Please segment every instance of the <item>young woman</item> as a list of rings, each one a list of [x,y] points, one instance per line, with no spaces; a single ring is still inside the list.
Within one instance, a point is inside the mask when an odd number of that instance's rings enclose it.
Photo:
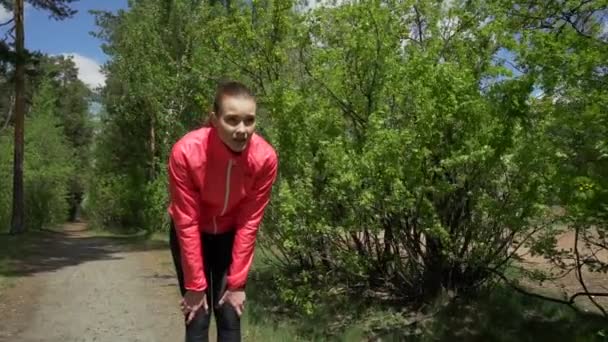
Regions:
[[[182,296],[181,308],[185,316],[186,328],[186,341],[207,341],[211,310],[214,313],[218,329],[218,341],[241,341],[240,318],[244,310],[246,281],[253,259],[257,231],[270,198],[271,189],[277,175],[278,159],[274,148],[255,132],[256,118],[256,101],[249,89],[239,82],[228,82],[219,86],[216,93],[213,111],[210,115],[210,125],[188,133],[173,146],[170,156],[168,168],[170,192],[169,213],[171,217],[170,244]]]

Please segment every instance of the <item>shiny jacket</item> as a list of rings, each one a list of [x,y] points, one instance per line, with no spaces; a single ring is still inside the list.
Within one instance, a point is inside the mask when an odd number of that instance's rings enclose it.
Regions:
[[[227,285],[229,289],[244,288],[252,262],[257,232],[263,217],[265,208],[269,202],[271,189],[277,174],[278,161],[276,153],[272,146],[256,133],[252,136],[246,149],[240,153],[233,153],[220,139],[214,127],[204,127],[186,134],[173,147],[169,158],[168,169],[170,197],[169,213],[174,223],[180,247],[182,265],[184,272],[184,284],[186,289],[200,291],[208,288],[204,273],[201,234],[218,234],[236,230],[232,254],[232,262],[228,272]]]

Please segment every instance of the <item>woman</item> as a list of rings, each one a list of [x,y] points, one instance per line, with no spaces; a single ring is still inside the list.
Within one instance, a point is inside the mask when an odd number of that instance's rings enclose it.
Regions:
[[[252,263],[257,231],[270,198],[271,189],[277,175],[278,156],[272,146],[255,133],[256,117],[256,100],[247,87],[237,82],[228,82],[219,86],[216,93],[213,111],[210,115],[210,125],[191,132],[182,137],[172,148],[168,168],[170,195],[169,213],[173,222],[170,231],[170,245],[183,299],[181,305],[186,320],[186,341],[207,341],[210,318],[209,302],[214,313],[218,329],[218,341],[241,341],[240,318],[244,309],[246,280]]]

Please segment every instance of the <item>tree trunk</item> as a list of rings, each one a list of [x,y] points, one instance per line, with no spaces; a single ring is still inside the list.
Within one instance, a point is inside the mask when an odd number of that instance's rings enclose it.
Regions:
[[[427,235],[426,234],[425,269],[426,267],[423,277],[423,289],[422,289],[424,300],[429,301],[433,300],[441,291],[443,286],[442,277],[445,267],[444,257],[442,255],[442,249],[441,242],[437,238]]]
[[[156,134],[155,123],[155,119],[152,115],[151,119],[150,132],[149,131],[150,137],[149,145],[150,153],[150,159],[151,163],[149,172],[150,172],[149,176],[149,180],[151,181],[155,179],[156,175]]]
[[[11,229],[11,234],[17,234],[25,232],[24,217],[24,199],[23,176],[24,142],[24,114],[25,116],[24,79],[25,75],[24,70],[25,66],[24,49],[24,4],[23,0],[15,0],[14,14],[16,29],[16,43],[15,94],[14,127],[14,162],[13,185],[13,199]]]

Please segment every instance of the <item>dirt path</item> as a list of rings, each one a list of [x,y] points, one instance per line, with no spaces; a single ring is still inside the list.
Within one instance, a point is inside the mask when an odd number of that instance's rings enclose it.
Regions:
[[[170,252],[164,243],[133,243],[132,239],[97,237],[85,230],[83,225],[67,226],[65,232],[44,234],[35,247],[36,253],[16,262],[19,269],[15,283],[0,295],[0,341],[30,342],[39,341],[53,342],[86,341],[179,341],[183,339],[182,325],[178,308],[178,291],[171,263]]]
[[[566,299],[577,293],[585,292],[574,270],[564,275],[564,270],[555,266],[547,259],[542,256],[531,256],[524,247],[520,256],[524,259],[523,266],[529,269],[535,269],[540,270],[553,277],[561,276],[557,279],[549,280],[539,284],[536,282],[529,282],[526,284],[537,292],[554,297],[557,296],[561,299]],[[600,272],[591,272],[587,266],[582,269],[583,280],[589,292],[593,292],[604,293],[608,292],[608,274]],[[598,248],[592,248],[584,245],[582,238],[580,238],[578,247],[582,258],[591,255],[595,255],[597,259],[604,263],[608,262],[608,251]],[[575,233],[571,230],[557,237],[557,242],[556,249],[566,251],[573,251],[575,244]],[[586,296],[581,296],[576,298],[576,303],[586,311],[600,312]],[[604,308],[608,308],[608,297],[597,296],[592,298]],[[567,264],[573,264],[574,260],[567,260]]]

